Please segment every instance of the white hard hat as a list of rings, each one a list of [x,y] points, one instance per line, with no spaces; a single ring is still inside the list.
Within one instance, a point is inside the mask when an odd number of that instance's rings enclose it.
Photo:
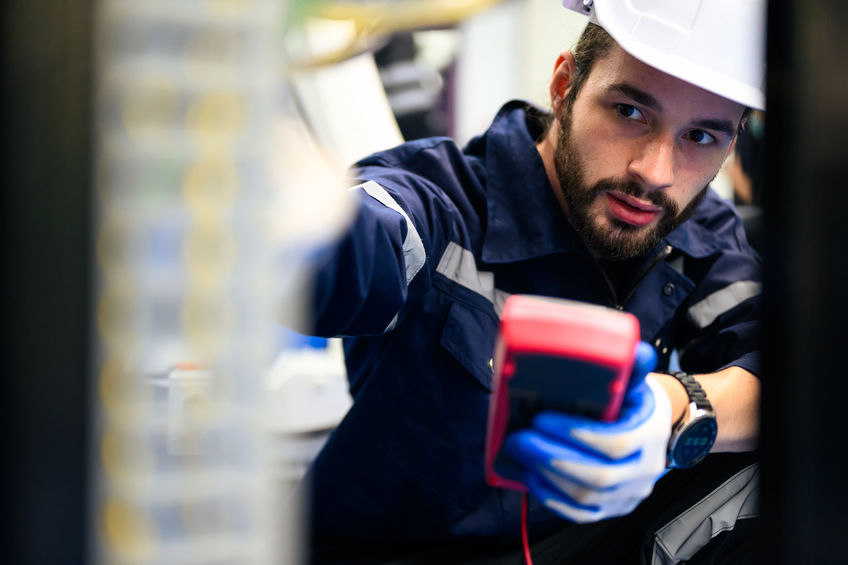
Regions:
[[[640,60],[664,72],[724,97],[756,109],[765,110],[765,0],[563,0],[563,6],[590,15],[590,20],[604,28],[625,51]]]

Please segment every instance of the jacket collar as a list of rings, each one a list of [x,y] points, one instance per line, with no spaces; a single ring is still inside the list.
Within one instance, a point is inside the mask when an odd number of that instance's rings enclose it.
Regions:
[[[675,248],[692,257],[701,258],[714,254],[724,247],[725,243],[720,240],[717,231],[722,226],[715,226],[716,218],[727,218],[728,214],[720,214],[720,209],[728,205],[710,188],[693,216],[666,236],[666,241]]]
[[[541,158],[527,125],[528,113],[540,115],[542,111],[520,101],[511,101],[501,108],[485,136],[487,175],[486,179],[488,218],[482,253],[483,260],[490,263],[503,263],[524,260],[539,256],[563,251],[586,250],[585,246],[569,224],[555,197]]]

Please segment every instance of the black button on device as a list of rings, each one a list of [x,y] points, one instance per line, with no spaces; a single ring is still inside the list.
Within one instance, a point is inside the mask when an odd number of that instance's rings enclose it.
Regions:
[[[669,296],[670,296],[674,293],[675,289],[676,288],[674,283],[670,283],[665,284],[662,291],[664,295]]]

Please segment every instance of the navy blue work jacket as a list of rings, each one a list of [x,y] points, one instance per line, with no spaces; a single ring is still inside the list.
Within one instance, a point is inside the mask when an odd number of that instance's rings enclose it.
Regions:
[[[731,207],[710,190],[695,214],[643,258],[610,266],[608,276],[572,229],[557,202],[534,142],[544,133],[540,110],[512,101],[501,109],[489,130],[461,149],[446,137],[414,141],[363,159],[356,168],[362,202],[352,227],[317,273],[314,300],[314,333],[325,336],[343,336],[353,405],[310,469],[312,531],[316,547],[337,546],[352,554],[359,547],[378,544],[417,547],[458,539],[520,540],[520,494],[489,487],[484,481],[483,456],[494,346],[502,304],[510,294],[525,293],[565,298],[623,308],[639,317],[642,339],[655,346],[665,367],[673,350],[679,350],[682,369],[702,373],[737,364],[757,374],[757,315],[760,287],[759,259],[747,244],[740,219]],[[531,506],[529,531],[537,533],[566,524],[540,506]]]

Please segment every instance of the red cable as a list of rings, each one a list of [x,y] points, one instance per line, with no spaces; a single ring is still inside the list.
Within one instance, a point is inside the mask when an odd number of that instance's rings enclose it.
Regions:
[[[527,493],[525,492],[522,496],[521,523],[522,535],[525,563],[528,565],[532,565],[532,557],[531,559],[527,527],[527,515],[528,511],[527,504]]]

